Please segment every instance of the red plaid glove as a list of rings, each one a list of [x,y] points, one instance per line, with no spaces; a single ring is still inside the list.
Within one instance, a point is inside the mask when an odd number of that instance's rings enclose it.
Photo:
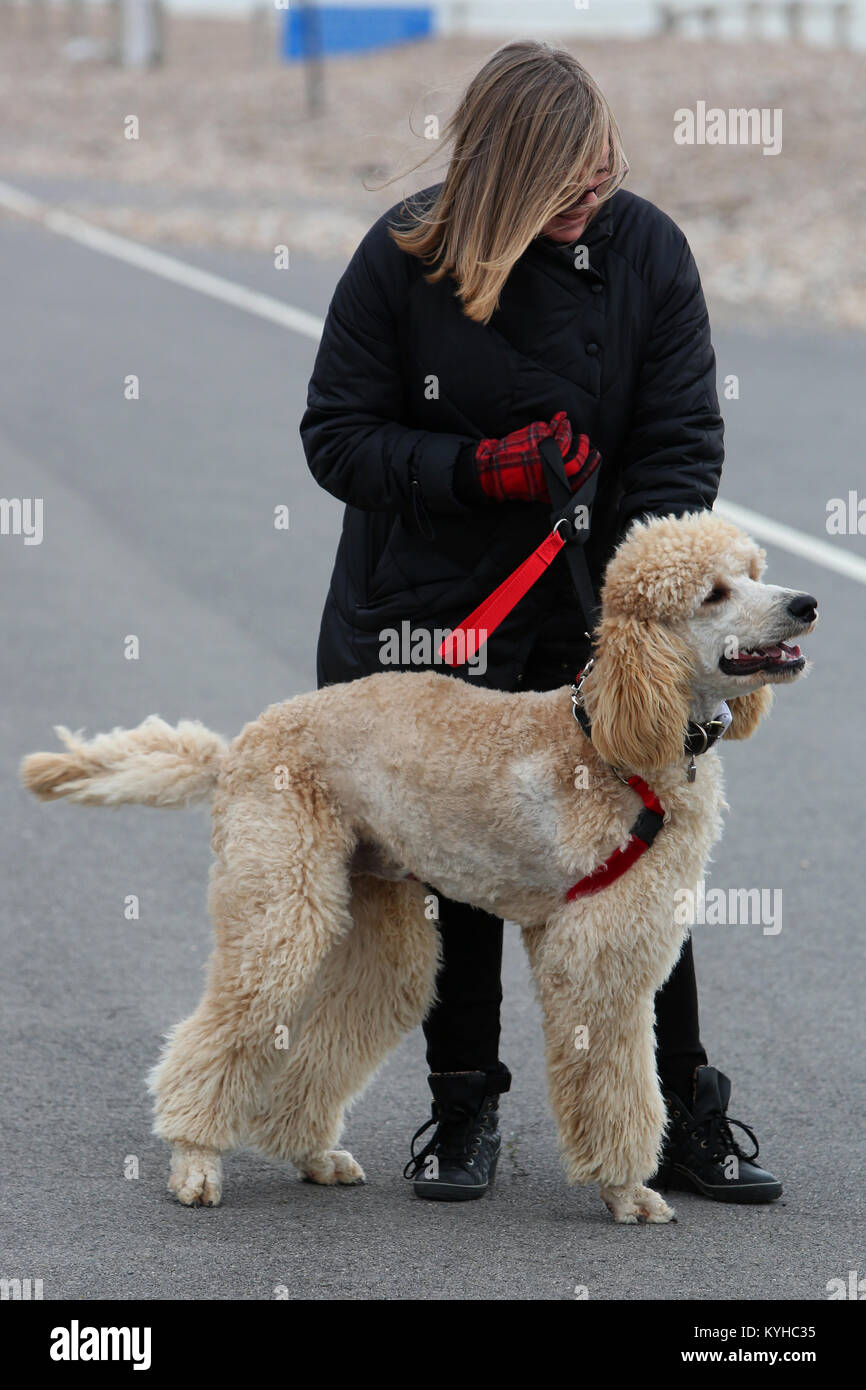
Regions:
[[[578,435],[575,453],[570,457],[575,446],[572,427],[565,411],[556,414],[550,422],[535,422],[500,439],[484,439],[477,447],[475,456],[479,482],[487,497],[496,501],[550,501],[538,444],[545,438],[554,438],[565,461],[565,470],[573,489],[581,485],[600,463],[601,455],[591,446],[588,435]]]

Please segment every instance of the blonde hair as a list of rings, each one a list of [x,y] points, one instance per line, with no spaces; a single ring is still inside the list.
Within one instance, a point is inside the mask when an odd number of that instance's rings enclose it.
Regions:
[[[469,83],[443,132],[443,141],[454,145],[443,185],[429,210],[402,204],[415,223],[409,228],[389,228],[390,234],[403,251],[437,267],[424,278],[431,284],[450,274],[467,317],[486,324],[498,305],[499,294],[515,262],[549,220],[581,199],[596,171],[609,157],[611,178],[598,194],[600,204],[611,197],[627,172],[619,129],[606,99],[591,75],[570,53],[537,41],[514,41],[497,50]],[[433,156],[428,156],[408,172],[414,172]]]

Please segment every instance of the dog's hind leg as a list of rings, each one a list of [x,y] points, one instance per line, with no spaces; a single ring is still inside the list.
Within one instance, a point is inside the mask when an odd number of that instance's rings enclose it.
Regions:
[[[675,1216],[671,1208],[645,1184],[655,1171],[666,1116],[656,1073],[654,1049],[654,993],[629,989],[621,963],[614,960],[593,969],[545,940],[545,928],[523,932],[543,1009],[549,1092],[559,1134],[561,1156],[569,1183],[599,1182],[602,1198],[618,1222],[666,1223]],[[606,978],[608,989],[599,986]]]
[[[320,1183],[363,1181],[363,1172],[351,1155],[338,1148],[346,1105],[363,1090],[389,1051],[423,1019],[433,999],[438,956],[438,934],[434,923],[425,917],[424,887],[418,883],[390,881],[362,875],[352,879],[352,930],[330,954],[318,977],[312,999],[285,1070],[275,1075],[268,1109],[255,1120],[249,1140],[268,1157],[291,1161],[308,1179]]]
[[[294,1034],[298,1033],[322,963],[351,927],[349,863],[351,837],[313,789],[301,787],[277,806],[263,807],[261,795],[232,803],[231,819],[212,870],[209,902],[218,944],[210,963],[205,993],[194,1014],[174,1029],[148,1083],[156,1099],[154,1132],[173,1146],[170,1188],[184,1205],[215,1204],[220,1200],[221,1176],[220,1153],[246,1144],[250,1128]],[[296,837],[301,853],[288,848]]]

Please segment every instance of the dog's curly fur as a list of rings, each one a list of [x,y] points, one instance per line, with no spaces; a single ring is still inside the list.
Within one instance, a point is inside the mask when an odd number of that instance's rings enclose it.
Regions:
[[[688,718],[707,719],[723,698],[734,706],[730,737],[749,737],[769,708],[772,684],[791,680],[794,669],[725,676],[718,663],[725,641],[738,636],[743,650],[776,643],[815,625],[791,615],[792,592],[761,584],[764,554],[739,530],[709,513],[635,523],[607,570],[594,665],[583,690],[594,736],[589,742],[572,716],[569,692],[505,694],[433,673],[384,673],[273,705],[230,744],[193,721],[172,728],[157,718],[86,741],[60,728],[67,752],[31,754],[21,766],[24,784],[45,799],[178,806],[213,795],[213,863],[208,901],[217,939],[203,998],[193,1014],[174,1029],[149,1080],[156,1102],[155,1131],[173,1146],[170,1186],[182,1203],[212,1205],[221,1199],[221,1153],[245,1144],[292,1163],[319,1184],[362,1182],[363,1170],[338,1144],[346,1105],[363,1089],[389,1050],[424,1017],[434,997],[439,937],[428,909],[431,889],[521,923],[544,1015],[550,1095],[568,1181],[598,1183],[617,1221],[669,1221],[673,1212],[646,1184],[656,1169],[665,1116],[654,1063],[654,996],[675,964],[685,934],[675,915],[675,890],[696,885],[720,828],[724,804],[720,761],[715,749],[702,756],[695,782],[686,780],[683,740]],[[653,846],[625,875],[602,891],[568,903],[565,892],[626,840],[640,803],[614,768],[650,778],[669,816]]]

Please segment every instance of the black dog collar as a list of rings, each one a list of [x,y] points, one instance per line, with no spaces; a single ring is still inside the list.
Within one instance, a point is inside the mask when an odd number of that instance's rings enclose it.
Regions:
[[[690,759],[686,775],[689,782],[694,782],[696,773],[695,758],[709,750],[727,731],[731,722],[731,714],[724,701],[712,719],[702,723],[690,720],[686,728],[683,745],[684,756]],[[592,742],[592,726],[583,704],[582,687],[594,664],[594,658],[590,658],[578,674],[571,688],[572,712],[587,738]]]

